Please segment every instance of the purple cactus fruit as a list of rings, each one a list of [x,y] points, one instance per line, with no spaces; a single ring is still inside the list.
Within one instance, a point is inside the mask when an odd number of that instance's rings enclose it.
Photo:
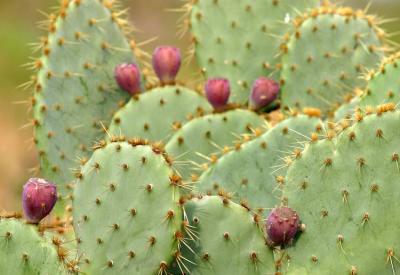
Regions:
[[[38,223],[51,212],[57,200],[57,194],[56,185],[45,180],[40,178],[30,178],[23,188],[22,200],[23,202],[23,208],[27,221],[33,223]]]
[[[266,228],[269,241],[271,241],[274,246],[284,246],[290,244],[296,235],[299,229],[300,225],[299,218],[296,212],[290,208],[286,207],[279,207],[273,209],[269,215],[267,219]]]
[[[131,94],[132,96],[141,92],[141,78],[140,71],[137,65],[132,63],[133,64],[122,63],[124,64],[117,65],[115,68],[114,72],[115,78],[120,88],[125,91]]]
[[[205,90],[206,96],[209,102],[215,109],[219,109],[222,108],[227,105],[229,99],[230,93],[230,87],[229,80],[228,80],[224,78],[214,78],[208,80],[205,86]]]
[[[254,82],[251,94],[250,93],[249,104],[251,109],[258,110],[268,105],[274,101],[278,97],[280,90],[280,85],[275,81],[271,79],[264,77],[260,77]]]
[[[174,47],[168,46],[160,46],[155,49],[152,60],[153,68],[161,83],[161,84],[166,85],[173,84],[175,83],[175,79],[179,71],[181,64],[181,53],[179,49]]]

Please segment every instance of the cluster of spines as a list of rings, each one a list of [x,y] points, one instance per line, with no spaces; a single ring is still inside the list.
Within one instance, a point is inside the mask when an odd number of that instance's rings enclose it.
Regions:
[[[340,15],[346,17],[348,22],[352,18],[356,18],[363,19],[367,21],[369,26],[374,29],[379,38],[383,41],[386,39],[386,32],[379,27],[380,23],[376,16],[366,14],[366,12],[361,10],[354,10],[350,8],[337,6],[326,0],[321,6],[313,9],[295,18],[293,23],[296,29],[300,28],[303,23],[310,18],[315,18],[321,15]],[[283,52],[287,51],[287,47],[283,43],[282,48]],[[301,33],[295,32],[295,37],[301,37]],[[371,53],[378,49],[369,48],[368,49]],[[288,40],[288,34],[284,36]],[[333,24],[332,29],[336,28]],[[317,29],[314,30],[317,31]],[[357,37],[354,38],[357,39]]]
[[[368,81],[372,79],[378,74],[385,74],[386,72],[386,66],[391,64],[392,65],[397,68],[398,67],[398,63],[397,63],[400,57],[400,52],[396,52],[395,54],[388,56],[390,57],[385,57],[378,68],[374,70],[371,70],[366,76],[366,80]]]
[[[126,140],[125,136],[114,136],[110,138],[110,143],[126,142],[132,146],[134,147],[137,146],[151,146],[154,153],[158,155],[162,155],[167,163],[171,166],[173,161],[167,154],[164,148],[164,146],[161,142],[157,142],[153,143],[146,139],[138,138],[133,138]],[[106,141],[101,141],[94,146],[94,150],[98,150],[99,149],[104,148],[108,145]],[[118,150],[119,146],[118,147],[117,145],[116,150]]]

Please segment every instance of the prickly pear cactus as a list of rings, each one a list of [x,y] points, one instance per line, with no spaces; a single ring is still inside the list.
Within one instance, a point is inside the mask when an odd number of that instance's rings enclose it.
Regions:
[[[242,145],[239,150],[235,150],[223,156],[214,164],[210,165],[209,169],[203,173],[195,187],[197,192],[208,194],[216,194],[219,192],[227,192],[232,194],[233,201],[247,205],[251,208],[261,210],[269,209],[277,205],[281,196],[281,188],[284,183],[284,178],[288,164],[284,162],[290,161],[290,158],[284,158],[292,152],[297,152],[301,151],[306,141],[309,141],[312,133],[322,131],[322,121],[317,118],[304,115],[300,115],[287,119],[253,140]]]
[[[0,268],[2,274],[24,274],[28,275],[33,274],[67,274],[62,262],[55,247],[40,237],[35,226],[26,224],[16,219],[0,219]]]
[[[181,223],[181,210],[179,203],[178,179],[173,175],[168,158],[162,150],[155,145],[151,146],[140,140],[131,140],[130,143],[124,142],[111,143],[102,148],[97,149],[90,159],[82,169],[74,194],[73,209],[74,227],[78,240],[78,250],[82,255],[83,263],[80,270],[89,274],[147,274],[164,273],[172,259],[174,251],[178,249]]]
[[[242,104],[247,102],[252,83],[260,76],[268,76],[275,70],[275,66],[279,61],[277,57],[281,41],[280,37],[291,27],[289,21],[300,12],[308,8],[317,6],[319,1],[315,0],[283,0],[277,1],[267,0],[236,0],[233,5],[231,0],[201,0],[186,4],[190,17],[190,26],[197,60],[207,78],[212,77],[224,77],[230,79],[232,91],[230,102]]]
[[[390,102],[400,102],[400,69],[398,68],[399,64],[400,52],[388,58],[383,61],[379,69],[371,73],[368,77],[368,84],[360,102],[360,106],[374,106]]]
[[[118,18],[110,8],[110,1],[87,0],[81,1],[64,1],[59,16],[50,21],[50,33],[43,46],[43,56],[35,63],[39,69],[33,100],[34,110],[35,141],[39,152],[42,172],[43,176],[58,184],[58,190],[62,195],[66,195],[66,190],[73,178],[73,168],[78,167],[78,159],[85,159],[90,155],[91,147],[96,140],[103,137],[102,124],[107,125],[120,103],[127,100],[127,94],[118,89],[113,77],[114,67],[119,63],[135,61],[130,46],[123,33],[122,28],[126,28],[124,21]]]
[[[262,219],[256,215],[252,215],[249,210],[222,197],[210,196],[206,196],[200,199],[195,199],[185,204],[188,224],[186,225],[188,234],[188,245],[191,249],[186,249],[182,256],[190,260],[185,263],[186,271],[190,271],[190,274],[235,274],[239,275],[274,274],[275,266],[272,252],[265,244],[264,233],[262,227]]]
[[[399,202],[400,191],[399,184],[399,160],[400,134],[399,130],[400,112],[394,111],[394,103],[377,107],[377,113],[363,117],[359,115],[355,124],[347,129],[334,139],[310,143],[288,170],[284,192],[284,202],[297,211],[305,228],[305,232],[301,234],[294,246],[286,252],[290,259],[287,264],[287,274],[392,274],[400,265],[396,257],[400,243],[397,232],[399,221],[395,217]]]
[[[153,90],[132,98],[130,102],[118,111],[115,115],[108,131],[110,135],[123,135],[129,138],[136,137],[145,138],[155,142],[160,141],[167,142],[174,132],[189,120],[195,117],[211,111],[211,107],[203,96],[196,92],[184,87],[178,86],[166,86],[164,87],[154,88]]]
[[[367,70],[376,67],[383,55],[381,41],[385,35],[377,26],[375,17],[366,15],[360,11],[354,11],[349,8],[336,7],[329,4],[313,10],[299,18],[295,20],[295,29],[286,42],[282,47],[283,52],[281,77],[282,91],[282,101],[283,107],[301,109],[305,107],[313,107],[321,109],[325,115],[329,114],[346,100],[344,99],[357,88],[363,88],[366,83],[361,77]]]
[[[176,162],[175,168],[184,179],[188,178],[192,174],[199,174],[204,170],[203,165],[211,160],[209,156],[212,158],[221,154],[223,150],[234,146],[236,140],[240,139],[243,134],[251,134],[255,132],[257,128],[261,129],[268,126],[265,120],[256,114],[250,111],[240,109],[236,109],[227,112],[208,115],[192,120],[183,126],[180,130],[175,133],[166,146],[166,150],[168,154],[175,158]]]
[[[40,157],[43,180],[34,179],[24,187],[23,201],[26,218],[38,224],[51,210],[56,201],[56,189],[63,198],[70,190],[73,207],[67,207],[74,217],[40,224],[38,233],[35,227],[13,219],[0,219],[0,269],[2,274],[65,274],[69,272],[91,274],[215,274],[255,275],[276,274],[394,274],[400,267],[397,210],[400,206],[400,152],[400,111],[395,109],[399,98],[398,53],[382,62],[379,70],[371,71],[381,60],[385,49],[385,36],[376,17],[317,0],[190,0],[185,6],[188,18],[182,20],[192,32],[193,52],[207,81],[204,96],[175,83],[181,64],[181,51],[173,46],[158,46],[153,53],[152,65],[161,85],[142,94],[148,74],[147,70],[140,71],[135,56],[148,56],[124,35],[131,29],[112,7],[114,0],[62,0],[59,14],[49,17],[49,36],[41,42],[42,57],[32,64],[37,72],[33,99],[35,138]],[[274,118],[274,114],[259,114],[280,108],[278,117],[288,113],[295,114],[270,129],[266,117]],[[39,183],[51,187],[44,193],[37,190]],[[323,122],[320,117],[332,119],[339,123]],[[46,202],[46,212],[38,201]],[[251,110],[243,109],[246,102]],[[46,183],[56,182],[58,187]]]

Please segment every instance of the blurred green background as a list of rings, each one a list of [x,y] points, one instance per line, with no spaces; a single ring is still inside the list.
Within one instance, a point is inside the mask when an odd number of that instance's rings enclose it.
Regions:
[[[46,34],[37,28],[36,22],[44,19],[42,12],[48,12],[57,4],[57,0],[18,0],[12,1],[0,0],[0,210],[20,210],[20,190],[25,180],[32,175],[29,170],[37,165],[36,154],[32,145],[32,129],[28,127],[23,127],[30,119],[30,114],[26,105],[18,103],[28,100],[30,94],[30,90],[16,89],[19,85],[29,80],[30,72],[21,65],[30,61],[31,51],[29,43],[36,42],[39,37]],[[145,46],[146,50],[151,52],[156,45],[163,44],[178,45],[184,52],[187,48],[187,39],[178,39],[176,35],[176,21],[182,14],[169,11],[181,7],[184,1],[180,0],[128,0],[123,3],[129,7],[129,17],[139,31],[136,35],[136,41],[144,41],[157,36],[157,40]],[[400,0],[355,0],[342,2],[357,8],[365,8],[371,2],[370,12],[386,19],[392,19],[398,17],[400,13]],[[400,30],[400,21],[396,20],[383,25],[391,33],[395,33]],[[400,42],[400,36],[391,36],[392,40]],[[231,0],[233,5],[235,0]]]

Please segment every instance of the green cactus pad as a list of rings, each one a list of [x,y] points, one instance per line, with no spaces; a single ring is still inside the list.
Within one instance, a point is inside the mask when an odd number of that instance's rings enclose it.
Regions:
[[[360,102],[360,97],[358,96],[356,96],[348,102],[341,105],[335,112],[334,117],[334,121],[337,122],[338,122],[344,119],[350,119],[354,113],[357,107],[359,106]]]
[[[202,169],[201,166],[209,161],[208,157],[212,155],[218,156],[225,147],[233,147],[235,141],[241,138],[243,134],[253,134],[256,128],[267,127],[266,121],[255,113],[246,110],[236,109],[227,112],[208,115],[195,119],[187,123],[178,131],[174,135],[166,145],[166,151],[177,161],[175,167],[179,173],[185,179],[192,174],[200,174]]]
[[[282,36],[291,27],[286,21],[305,9],[317,6],[319,1],[315,0],[281,0],[277,1],[255,0],[236,0],[234,5],[231,0],[199,0],[188,6],[190,10],[190,23],[195,49],[196,58],[206,77],[224,77],[230,80],[232,92],[229,102],[243,104],[247,102],[250,90],[254,80],[261,76],[269,76],[275,69],[275,65],[280,61],[277,57]]]
[[[362,117],[358,116],[358,122],[344,131],[336,138],[310,144],[288,170],[286,183],[284,189],[284,202],[297,211],[306,228],[295,244],[287,252],[290,259],[286,266],[287,274],[392,274],[393,270],[398,270],[400,266],[397,256],[400,243],[397,231],[400,225],[396,212],[398,208],[400,192],[399,177],[400,173],[399,164],[400,132],[399,128],[400,112],[394,110],[394,104],[379,107],[378,113]]]
[[[211,196],[206,196],[200,199],[195,199],[185,204],[185,208],[189,225],[189,230],[197,236],[192,238],[188,237],[188,243],[190,250],[186,249],[183,256],[191,261],[185,263],[186,267],[190,270],[190,274],[213,274],[217,275],[222,274],[248,275],[265,274],[274,274],[275,266],[272,252],[265,242],[262,222],[258,216],[254,216],[245,208],[228,200],[221,197]]]
[[[16,219],[0,219],[0,266],[1,274],[25,274],[23,275],[40,274],[44,275],[53,274],[67,274],[62,262],[59,259],[56,247],[49,243],[39,236],[37,229],[34,225],[28,225]]]
[[[296,21],[296,29],[282,48],[283,52],[281,77],[282,91],[282,107],[300,110],[305,107],[312,107],[321,109],[325,115],[330,115],[356,88],[364,88],[366,81],[360,77],[368,70],[376,67],[383,55],[381,44],[383,33],[376,25],[373,17],[365,15],[360,11],[353,11],[349,8],[338,8],[331,6],[326,6],[313,10]]]
[[[293,151],[301,151],[304,143],[310,139],[311,133],[315,132],[322,127],[322,121],[316,118],[311,118],[305,115],[298,115],[281,122],[259,137],[241,146],[240,150],[235,150],[225,155],[214,164],[210,166],[208,170],[203,173],[196,185],[196,191],[208,194],[215,194],[223,190],[232,194],[233,201],[247,204],[251,209],[268,209],[277,205],[281,196],[281,188],[288,164],[289,163],[285,163],[286,156],[290,155]]]
[[[154,146],[142,145],[140,141],[134,144],[131,140],[131,144],[123,142],[109,144],[102,148],[96,150],[88,162],[84,166],[75,190],[73,207],[74,227],[78,240],[78,248],[83,260],[82,271],[88,274],[154,274],[165,271],[174,254],[177,249],[179,241],[176,237],[180,231],[182,213],[179,204],[179,191],[173,179],[173,174],[161,149]]]
[[[39,63],[41,68],[38,74],[36,88],[34,95],[34,109],[35,141],[39,151],[43,176],[57,184],[60,194],[65,195],[67,186],[73,179],[72,169],[79,166],[78,161],[89,157],[93,143],[104,136],[102,124],[107,125],[111,119],[114,111],[118,109],[119,103],[124,102],[128,99],[128,94],[120,90],[114,80],[114,68],[117,64],[135,61],[131,49],[121,30],[119,20],[110,9],[97,0],[85,0],[83,1],[68,1],[63,8],[58,19],[51,23],[49,36],[44,49],[44,54]]]
[[[400,101],[400,71],[399,64],[400,52],[384,60],[380,67],[380,69],[373,72],[369,75],[368,84],[360,103],[361,106],[375,106],[386,103],[391,102],[396,102],[396,103]]]
[[[166,142],[176,130],[190,119],[196,116],[201,115],[205,112],[211,112],[212,108],[204,97],[196,92],[180,86],[167,86],[154,89],[131,99],[131,101],[116,113],[110,126],[109,133],[112,135],[123,135],[129,138],[138,137],[145,138],[155,142],[160,141]]]

